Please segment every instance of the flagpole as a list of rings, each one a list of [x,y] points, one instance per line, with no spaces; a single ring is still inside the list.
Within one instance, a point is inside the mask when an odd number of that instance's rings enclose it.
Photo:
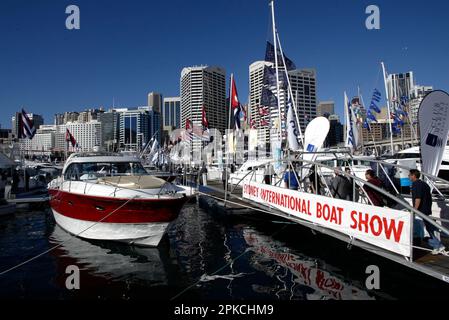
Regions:
[[[391,119],[390,99],[388,90],[387,81],[386,71],[384,63],[385,62],[381,62],[381,64],[383,72],[384,82],[386,94],[387,111],[388,113],[387,120],[389,124],[390,134],[391,154],[392,155],[394,154],[393,137],[393,133]]]
[[[347,94],[345,90],[344,93],[344,114],[346,127],[344,131],[344,134],[345,146],[348,147],[348,134],[349,128],[348,130],[349,122],[349,114],[348,107]]]
[[[234,81],[234,76],[232,72],[231,74],[231,78],[229,92],[229,108],[228,127],[228,131],[229,133],[231,123],[232,103],[232,89]],[[226,156],[225,157],[225,199],[224,206],[226,207],[227,200],[228,186],[228,154],[226,154],[226,148],[226,144],[225,147],[225,152]],[[229,137],[228,133],[225,133],[226,137],[226,143],[229,147],[229,140],[228,142]]]
[[[297,94],[294,100],[293,98],[293,94],[291,85],[288,73],[286,69],[285,72],[287,80],[288,88],[290,95],[292,99],[295,117],[296,119],[299,131],[301,143],[304,147],[304,138],[302,132],[301,126],[299,120],[297,109]],[[280,40],[279,37],[279,33],[275,33],[277,34],[277,39],[283,62],[284,67],[286,68],[286,63]]]
[[[278,53],[277,49],[276,30],[275,16],[274,7],[274,0],[271,0],[270,3],[271,7],[272,19],[272,30],[273,34],[274,50],[275,61],[276,77],[277,99],[278,108],[279,128],[278,126],[279,132],[279,136],[282,144],[282,122],[281,113],[280,96],[279,75]]]
[[[364,153],[365,149],[364,143],[363,130],[363,122],[362,125],[360,132],[359,132],[361,136],[360,138],[362,146],[362,153]],[[366,109],[364,104],[362,94],[361,96],[360,86],[358,86],[358,91],[359,103],[361,107],[362,105],[364,109]],[[362,115],[362,119],[363,121],[363,117]]]

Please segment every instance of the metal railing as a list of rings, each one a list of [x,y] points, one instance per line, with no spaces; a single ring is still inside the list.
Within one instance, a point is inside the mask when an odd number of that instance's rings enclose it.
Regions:
[[[353,181],[353,188],[356,188],[356,183],[361,190],[365,191],[362,186],[366,186],[392,201],[402,207],[402,211],[410,213],[411,217],[410,230],[411,240],[413,243],[414,227],[414,218],[417,216],[437,229],[440,234],[449,237],[449,230],[435,221],[445,222],[445,219],[428,216],[417,210],[401,197],[401,194],[394,195],[383,189],[375,185],[352,174],[349,174],[339,168],[329,166],[318,161],[305,160],[301,158],[295,158],[271,161],[267,164],[279,163],[286,164],[285,168],[291,168],[302,169],[306,164],[309,171],[313,166],[321,171],[322,168],[330,170]],[[231,195],[235,190],[252,173],[251,181],[254,177],[255,171],[258,171],[262,166],[254,167],[245,174],[231,190]],[[373,159],[363,159],[363,161],[376,163],[382,166],[386,165],[390,167],[400,168],[406,170],[411,170],[411,168]],[[431,181],[437,180],[441,182],[445,182],[449,187],[449,181],[434,176],[429,174],[422,173],[422,176]],[[300,180],[295,170],[293,170],[296,178],[299,183],[302,192],[308,192],[305,188],[306,177]],[[413,261],[413,249],[426,249],[417,247],[412,244],[410,246],[410,261]],[[325,188],[332,195],[330,187],[325,183]],[[364,196],[372,203],[366,191]],[[316,154],[328,154],[330,153],[320,152]],[[321,174],[321,178],[325,181],[325,177]],[[300,163],[303,165],[297,166],[293,165]],[[316,169],[315,174],[320,175]],[[283,178],[285,170],[282,171]],[[336,160],[339,157],[335,154]],[[282,178],[277,182],[282,182]],[[319,183],[317,179],[315,181]],[[317,190],[315,185],[315,191]],[[404,258],[408,260],[406,256]]]

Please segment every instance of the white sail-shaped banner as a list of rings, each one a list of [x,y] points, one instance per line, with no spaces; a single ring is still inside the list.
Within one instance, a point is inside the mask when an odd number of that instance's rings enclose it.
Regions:
[[[309,123],[306,129],[304,137],[304,150],[303,159],[307,161],[315,161],[318,155],[313,153],[320,151],[322,147],[330,129],[330,124],[328,119],[324,117],[317,117]],[[313,166],[308,163],[304,163],[303,169],[301,171],[301,179],[304,179],[309,173],[309,169]]]
[[[448,139],[449,127],[449,94],[443,91],[433,91],[426,96],[421,103],[419,109],[418,114],[420,130],[422,170],[425,173],[437,176],[439,172]]]
[[[346,124],[346,135],[345,146],[350,149],[353,153],[357,148],[358,142],[358,133],[355,115],[348,98],[346,92],[344,94],[345,120]]]

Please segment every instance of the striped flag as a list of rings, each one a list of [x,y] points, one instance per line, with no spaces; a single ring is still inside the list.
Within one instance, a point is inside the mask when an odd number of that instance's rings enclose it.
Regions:
[[[203,105],[202,110],[202,120],[203,132],[209,132],[209,124],[207,119],[205,109]]]
[[[230,97],[231,101],[231,105],[232,111],[234,115],[234,119],[235,127],[236,131],[239,131],[241,129],[240,116],[241,109],[241,105],[239,101],[238,96],[236,85],[234,78],[235,77],[232,77],[231,86],[231,95]]]
[[[74,148],[78,148],[79,146],[76,140],[67,127],[66,132],[66,141],[71,143],[72,147]]]
[[[33,139],[33,138],[36,133],[36,129],[33,122],[28,116],[28,115],[24,109],[22,109],[21,114],[19,118],[19,124],[18,137],[19,139],[26,138]]]
[[[184,132],[182,140],[185,141],[192,141],[192,123],[190,119],[186,119],[185,129],[186,131]]]

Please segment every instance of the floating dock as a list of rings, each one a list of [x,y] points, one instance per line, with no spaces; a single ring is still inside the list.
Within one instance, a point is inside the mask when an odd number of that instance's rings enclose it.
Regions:
[[[409,268],[443,281],[449,284],[449,257],[444,255],[432,255],[430,250],[425,252],[421,249],[413,249],[413,260],[400,255],[349,236],[345,234],[296,217],[283,212],[275,208],[265,206],[249,200],[245,199],[241,196],[242,188],[236,188],[231,195],[229,191],[225,202],[225,192],[222,184],[208,182],[208,186],[201,186],[199,189],[199,204],[201,208],[209,212],[217,212],[230,215],[245,215],[253,214],[258,211],[267,214],[279,217],[298,224],[342,241],[348,244],[348,249],[352,246],[358,247],[378,256],[385,258]],[[441,241],[449,247],[446,238]]]

